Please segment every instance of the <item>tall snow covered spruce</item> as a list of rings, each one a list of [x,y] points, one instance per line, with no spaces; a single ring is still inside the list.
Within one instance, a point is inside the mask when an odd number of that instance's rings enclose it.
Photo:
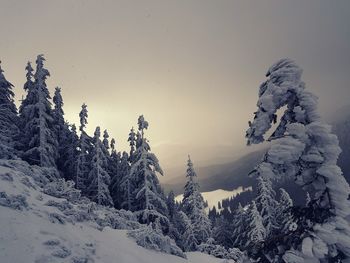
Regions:
[[[111,183],[109,186],[111,197],[112,197],[115,208],[119,209],[121,208],[120,203],[121,203],[120,184],[120,171],[119,173],[120,165],[120,153],[118,153],[115,147],[116,142],[114,138],[112,138],[110,144],[111,152],[110,157],[108,161],[109,162],[108,167],[109,174],[111,179]],[[106,142],[104,142],[105,146]]]
[[[121,157],[118,169],[118,180],[114,181],[117,183],[117,188],[119,199],[120,207],[127,210],[131,210],[134,199],[132,194],[134,190],[134,183],[130,174],[130,168],[129,157],[128,153],[124,151],[121,155]]]
[[[118,179],[119,182],[112,182],[112,187],[118,187],[120,192],[121,192],[122,200],[120,200],[121,208],[128,210],[132,210],[133,206],[134,198],[133,193],[135,189],[135,181],[132,174],[130,172],[130,166],[134,164],[135,159],[134,157],[136,142],[136,135],[132,127],[128,136],[128,140],[130,147],[130,155],[123,151],[121,162],[120,160],[120,175]],[[118,183],[119,187],[115,184]]]
[[[247,216],[248,227],[247,232],[247,242],[246,246],[249,247],[259,247],[261,243],[265,240],[266,236],[266,230],[263,224],[263,219],[258,210],[255,201],[252,201],[252,202],[249,208]]]
[[[25,111],[27,110],[25,106],[33,104],[34,98],[34,88],[33,90],[34,83],[33,78],[34,80],[34,76],[33,72],[34,70],[32,67],[31,62],[27,62],[27,64],[25,68],[26,72],[26,81],[23,87],[24,91],[28,93],[27,94],[25,98],[22,98],[20,108],[19,106],[20,125],[21,129],[24,129],[25,123],[29,121],[26,118],[30,117],[29,116]]]
[[[199,184],[197,181],[197,176],[193,166],[193,164],[189,155],[187,166],[187,172],[186,176],[188,180],[185,186],[184,191],[182,203],[182,209],[191,221],[194,231],[195,236],[198,244],[206,242],[211,235],[211,223],[205,211],[205,203],[203,198],[199,190]]]
[[[14,158],[15,154],[15,141],[18,136],[19,132],[19,127],[18,129],[19,122],[17,114],[17,109],[14,102],[14,94],[12,90],[13,85],[8,81],[6,79],[4,75],[0,63],[0,158],[7,159]]]
[[[280,196],[278,204],[278,209],[276,212],[276,221],[279,231],[280,234],[287,234],[292,229],[292,225],[294,222],[293,216],[291,212],[291,208],[293,207],[293,202],[287,191],[282,188],[280,188]]]
[[[276,220],[276,214],[278,209],[278,203],[276,200],[276,194],[272,187],[272,183],[270,178],[269,178],[262,175],[257,178],[258,179],[257,190],[257,195],[255,199],[255,202],[258,210],[261,215],[263,220],[263,224],[266,230],[266,237],[274,234],[278,227]]]
[[[74,131],[69,129],[69,124],[65,121],[64,117],[63,104],[64,106],[63,99],[61,93],[61,88],[57,87],[56,86],[53,98],[54,105],[53,114],[54,122],[54,126],[58,144],[58,152],[57,167],[59,171],[60,171],[64,178],[69,179],[73,179],[73,174],[69,174],[74,171],[65,165],[67,165],[67,157],[74,158],[77,156],[69,156],[75,152],[71,150],[73,146],[77,147],[77,143],[74,139]]]
[[[49,71],[44,68],[44,62],[45,60],[43,55],[38,55],[36,62],[36,71],[34,75],[34,82],[31,82],[30,68],[28,65],[27,84],[29,85],[24,87],[28,89],[27,98],[22,102],[25,103],[21,108],[21,113],[23,117],[24,145],[24,149],[23,158],[31,164],[35,164],[44,167],[56,167],[56,162],[58,155],[57,137],[54,131],[54,122],[53,113],[50,100],[51,98],[45,82],[48,76],[50,76]]]
[[[134,161],[133,160],[134,152],[135,152],[136,140],[136,136],[133,126],[132,129],[130,131],[129,135],[128,140],[130,147],[130,155],[129,153],[130,158],[130,162]]]
[[[289,59],[282,59],[270,67],[266,75],[268,79],[261,85],[259,90],[258,109],[255,115],[253,122],[249,122],[249,128],[246,134],[248,145],[260,143],[265,140],[264,136],[273,124],[277,122],[277,111],[285,106],[283,114],[276,128],[268,140],[275,140],[275,142],[267,152],[263,162],[256,167],[256,174],[272,178],[294,177],[296,182],[311,194],[312,202],[312,208],[318,216],[312,219],[312,227],[309,231],[305,231],[300,237],[299,252],[287,251],[283,258],[287,263],[293,258],[297,257],[300,262],[309,257],[322,260],[333,260],[341,258],[350,258],[350,229],[349,222],[344,219],[350,215],[350,202],[348,198],[350,193],[350,188],[337,164],[338,155],[341,151],[339,146],[337,137],[331,133],[331,127],[323,123],[317,111],[317,98],[305,89],[305,84],[301,81],[302,69]]]
[[[89,167],[89,153],[91,149],[91,139],[87,134],[84,129],[85,129],[87,122],[88,113],[87,109],[87,105],[84,103],[81,110],[79,114],[80,120],[80,128],[79,126],[80,134],[79,145],[78,147],[79,151],[77,161],[76,170],[76,176],[75,181],[77,189],[82,190],[83,194],[86,189],[87,178]]]
[[[163,175],[163,172],[160,166],[157,158],[154,154],[150,152],[150,147],[147,140],[144,136],[144,132],[148,127],[148,123],[144,118],[142,114],[138,119],[139,138],[135,152],[133,154],[133,159],[129,175],[135,183],[133,209],[139,217],[140,222],[149,224],[159,218],[161,224],[166,228],[169,226],[169,221],[167,217],[167,207],[165,197],[163,193],[156,173]]]
[[[93,142],[94,146],[92,152],[91,164],[91,168],[88,177],[88,181],[89,185],[86,189],[86,192],[90,199],[94,201],[100,205],[113,206],[113,201],[109,191],[110,177],[106,169],[108,161],[106,154],[106,149],[100,138],[100,127],[96,127],[94,135]]]

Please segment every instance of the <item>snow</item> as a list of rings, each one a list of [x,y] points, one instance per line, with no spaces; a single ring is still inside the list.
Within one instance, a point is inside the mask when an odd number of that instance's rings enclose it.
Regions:
[[[252,191],[252,187],[244,188],[240,186],[240,187],[237,188],[230,191],[225,190],[221,189],[213,190],[215,191],[201,192],[201,193],[204,199],[208,202],[208,206],[206,209],[208,212],[208,209],[218,205],[218,202],[231,197],[235,196],[240,193],[247,191]],[[179,202],[183,200],[183,195],[179,195],[175,197],[175,200]]]
[[[50,201],[62,202],[66,199],[53,197],[44,193],[31,177],[16,169],[0,166],[0,192],[5,192],[7,196],[18,195],[24,195],[29,206],[20,210],[0,205],[0,247],[1,263],[15,263],[33,262],[37,263],[52,262],[69,262],[76,263],[80,262],[125,263],[153,263],[157,262],[178,263],[186,262],[193,263],[209,263],[222,262],[223,260],[198,252],[186,253],[188,260],[179,257],[145,249],[137,245],[133,239],[127,237],[127,230],[118,230],[107,227],[102,228],[92,221],[77,222],[69,220],[57,207],[45,205]],[[65,220],[61,221],[50,220],[50,215],[62,216]],[[28,178],[30,183],[26,180],[23,178]]]

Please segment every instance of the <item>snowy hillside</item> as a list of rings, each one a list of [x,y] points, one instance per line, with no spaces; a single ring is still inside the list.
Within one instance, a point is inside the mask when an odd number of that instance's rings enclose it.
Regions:
[[[133,217],[131,213],[109,209],[101,207],[96,207],[90,202],[76,204],[62,198],[58,198],[44,193],[51,190],[46,186],[42,188],[47,181],[45,174],[51,171],[33,167],[21,161],[6,161],[0,160],[0,224],[1,228],[0,237],[0,251],[2,263],[25,262],[34,262],[38,263],[51,262],[70,262],[74,263],[93,262],[107,263],[112,262],[124,263],[141,262],[147,263],[162,262],[174,263],[187,262],[199,263],[210,262],[220,262],[224,260],[214,258],[208,255],[197,252],[187,253],[187,259],[146,249],[137,245],[133,239],[127,237],[127,230],[120,230],[112,228],[132,229],[140,226]],[[75,192],[66,192],[67,199],[73,199]],[[115,212],[112,218],[111,211]]]
[[[250,187],[247,188],[239,187],[236,189],[231,190],[233,191],[222,190],[224,189],[219,189],[214,191],[204,192],[201,193],[205,201],[206,200],[208,204],[207,210],[208,209],[214,207],[212,206],[217,206],[218,202],[220,202],[224,199],[226,199],[235,196],[240,193],[247,191],[251,191],[253,189]],[[183,198],[183,195],[178,195],[177,197],[176,195],[176,200],[180,202]]]

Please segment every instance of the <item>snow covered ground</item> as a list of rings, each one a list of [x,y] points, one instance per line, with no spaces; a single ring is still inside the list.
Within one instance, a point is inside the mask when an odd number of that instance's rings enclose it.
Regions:
[[[208,202],[208,206],[207,211],[210,207],[211,209],[215,205],[217,209],[218,203],[218,202],[223,200],[224,199],[229,198],[245,191],[251,191],[252,189],[251,187],[245,188],[239,187],[230,191],[219,189],[212,191],[206,192],[202,192],[202,195],[204,199]],[[183,199],[183,195],[179,195],[175,197],[176,201],[180,201]]]
[[[18,263],[31,262],[40,263],[53,262],[90,263],[94,262],[109,263],[153,263],[157,262],[178,263],[184,262],[199,263],[217,263],[225,261],[197,252],[187,253],[187,259],[146,249],[137,245],[133,239],[127,237],[127,230],[119,230],[108,227],[102,227],[91,221],[73,221],[57,207],[48,205],[50,203],[68,202],[64,199],[44,194],[33,178],[15,169],[0,166],[0,263]]]

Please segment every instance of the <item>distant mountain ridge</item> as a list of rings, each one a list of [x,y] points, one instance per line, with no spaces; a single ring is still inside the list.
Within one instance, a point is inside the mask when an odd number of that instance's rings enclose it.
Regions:
[[[202,193],[219,189],[230,190],[240,187],[240,186],[245,187],[253,186],[255,189],[256,179],[248,175],[260,161],[266,151],[266,147],[247,154],[236,160],[228,163],[195,168],[197,172]],[[343,149],[338,160],[338,164],[341,168],[346,179],[350,184],[350,105],[341,109],[331,120],[330,124],[332,125],[333,132],[338,136],[340,147]],[[304,201],[304,192],[291,180],[276,184],[276,188],[282,187],[286,189],[297,203]],[[186,180],[184,176],[180,178],[175,178],[162,185],[168,193],[171,189],[177,194],[181,194]]]

